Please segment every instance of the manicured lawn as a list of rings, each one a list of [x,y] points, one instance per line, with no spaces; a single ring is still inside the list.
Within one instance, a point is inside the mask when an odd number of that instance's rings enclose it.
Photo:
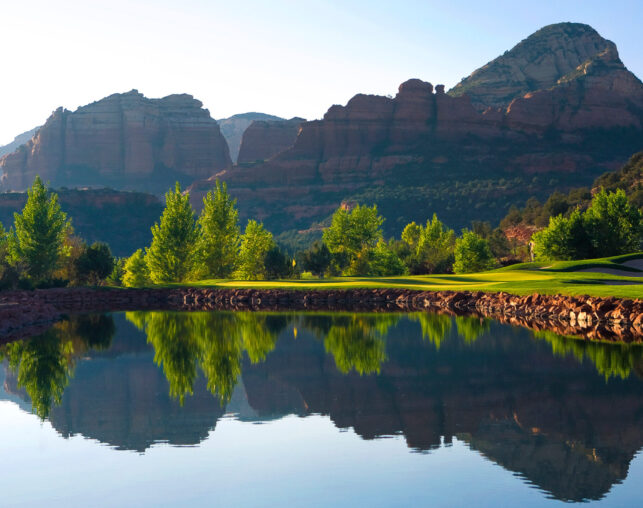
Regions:
[[[643,298],[643,272],[619,264],[630,260],[643,258],[643,252],[632,255],[574,262],[538,263],[527,263],[481,273],[461,275],[442,274],[438,275],[384,277],[341,277],[317,280],[242,281],[228,280],[205,280],[180,286],[234,288],[273,288],[302,290],[321,289],[377,288],[405,288],[423,290],[463,290],[504,291],[516,294],[542,293],[576,295],[587,294],[597,296],[614,296],[632,298]],[[632,276],[617,275],[602,273],[573,271],[592,267],[609,268],[630,272]]]

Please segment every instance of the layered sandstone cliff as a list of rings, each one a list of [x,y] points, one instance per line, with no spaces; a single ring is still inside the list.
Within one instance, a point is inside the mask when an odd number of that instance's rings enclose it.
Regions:
[[[173,95],[160,99],[148,99],[135,90],[122,94],[115,94],[71,112],[59,107],[28,143],[0,159],[0,172],[2,176],[2,188],[10,190],[23,190],[30,185],[37,174],[54,186],[70,186],[105,185],[128,189],[132,188],[160,192],[177,180],[185,182],[210,176],[216,171],[229,167],[231,163],[227,145],[216,122],[198,100],[189,95]]]
[[[306,120],[296,117],[288,120],[266,121],[255,121],[247,127],[243,134],[237,162],[241,164],[247,163],[262,162],[269,159],[293,146],[300,131],[300,126]]]
[[[619,168],[633,153],[643,148],[643,83],[622,64],[615,46],[585,25],[563,23],[546,27],[477,72],[448,94],[443,87],[414,78],[402,84],[395,98],[358,94],[344,106],[333,105],[321,120],[304,122],[293,146],[263,163],[236,167],[223,175],[245,214],[260,218],[276,231],[293,228],[305,229],[312,221],[324,218],[346,198],[377,203],[385,214],[389,234],[399,234],[406,220],[424,221],[435,211],[454,227],[466,226],[472,219],[499,220],[510,204],[574,185],[589,185],[601,173]],[[212,181],[202,181],[192,187],[197,196],[210,187]]]

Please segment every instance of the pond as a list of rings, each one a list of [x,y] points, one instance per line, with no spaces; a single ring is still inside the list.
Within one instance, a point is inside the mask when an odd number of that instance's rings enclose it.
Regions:
[[[536,506],[566,502],[591,502],[607,506],[635,506],[643,497],[643,346],[594,343],[503,325],[489,320],[432,314],[203,312],[131,312],[71,316],[37,337],[0,346],[0,452],[5,464],[0,479],[2,505],[93,506]]]

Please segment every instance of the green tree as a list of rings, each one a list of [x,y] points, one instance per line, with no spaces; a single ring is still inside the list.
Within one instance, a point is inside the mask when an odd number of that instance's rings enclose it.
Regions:
[[[88,247],[86,246],[83,252],[75,261],[75,270],[80,282],[87,282],[93,285],[97,285],[111,274],[114,268],[114,259],[107,244],[101,242],[97,242]]]
[[[416,249],[418,245],[423,228],[419,225],[414,222],[410,222],[404,229],[401,235],[401,239],[409,245],[412,249]]]
[[[236,200],[232,199],[228,193],[226,183],[220,184],[217,179],[214,192],[210,191],[203,200],[204,205],[198,221],[199,235],[196,245],[196,274],[202,278],[229,278],[233,272],[238,253],[240,240],[240,231],[238,223],[238,212],[236,208]]]
[[[535,233],[532,237],[534,245],[534,254],[538,260],[566,260],[581,259],[592,257],[592,251],[591,242],[586,230],[583,215],[578,207],[568,218],[560,215],[550,218],[548,227]]]
[[[50,278],[60,263],[65,251],[65,240],[70,224],[65,213],[61,211],[58,201],[58,196],[54,193],[49,193],[39,176],[36,176],[33,185],[28,191],[28,199],[22,213],[14,213],[15,229],[10,239],[10,254],[13,262],[17,264],[23,264],[29,276],[37,282]]]
[[[166,200],[166,206],[159,222],[152,227],[153,240],[151,246],[147,249],[146,258],[152,281],[156,283],[179,282],[186,280],[193,267],[195,243],[198,237],[193,210],[189,200],[189,194],[182,194],[178,181],[174,191],[170,190],[165,196]]]
[[[384,276],[401,275],[406,273],[406,267],[396,252],[393,245],[394,241],[388,243],[381,239],[372,251],[372,259],[370,263],[371,268],[369,275],[378,276]]]
[[[331,226],[323,232],[323,240],[334,258],[338,269],[348,275],[368,275],[369,267],[367,261],[369,257],[369,251],[374,248],[382,237],[381,227],[384,220],[378,213],[376,206],[370,207],[358,205],[349,212],[344,208],[340,208],[333,214]]]
[[[238,258],[238,268],[234,275],[241,280],[265,280],[267,276],[265,264],[265,258],[267,253],[274,245],[274,241],[271,233],[264,228],[263,224],[259,223],[254,220],[249,220],[243,236],[241,240],[241,246]]]
[[[487,241],[472,231],[464,229],[462,233],[462,237],[457,239],[455,243],[454,262],[454,271],[457,273],[468,273],[484,271],[494,268],[496,263]]]
[[[264,264],[266,272],[266,277],[269,279],[277,279],[286,278],[292,276],[293,270],[293,260],[288,256],[275,244],[266,252],[264,259]]]
[[[410,271],[415,274],[445,272],[450,270],[453,263],[455,236],[454,231],[446,227],[434,214],[431,220],[427,221],[426,226],[418,226],[413,222],[407,225],[402,234],[402,240],[409,245],[412,254],[407,261]]]
[[[316,240],[311,247],[304,251],[300,252],[299,257],[300,263],[303,269],[319,276],[323,276],[330,266],[332,256],[328,248],[325,243]]]
[[[122,281],[125,287],[142,287],[148,285],[150,282],[150,275],[148,266],[142,250],[138,249],[125,263]]]
[[[640,211],[634,206],[630,204],[624,191],[620,188],[615,192],[607,192],[602,188],[594,197],[591,205],[584,214],[585,227],[593,249],[593,257],[613,256],[638,251],[640,247],[642,228]]]

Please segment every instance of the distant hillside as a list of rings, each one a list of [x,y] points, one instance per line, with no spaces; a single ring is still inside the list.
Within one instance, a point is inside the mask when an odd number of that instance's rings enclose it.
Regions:
[[[632,203],[639,208],[643,210],[643,151],[633,155],[623,167],[616,171],[606,173],[597,178],[590,187],[582,187],[572,188],[568,193],[554,192],[542,203],[534,197],[530,198],[522,208],[513,207],[501,222],[501,227],[511,235],[515,232],[531,232],[548,225],[550,217],[561,214],[568,215],[576,208],[586,209],[590,205],[593,194],[603,188],[608,191],[623,189]],[[522,240],[527,240],[529,235],[524,234]]]
[[[156,197],[145,193],[116,191],[110,189],[76,190],[60,189],[55,191],[59,195],[61,207],[72,220],[75,233],[91,244],[96,241],[107,242],[115,256],[129,256],[137,249],[149,245],[152,237],[150,228],[159,219],[164,207],[163,203]],[[26,193],[0,193],[0,220],[7,230],[13,225],[13,213],[22,210],[27,198]]]
[[[230,116],[232,117],[217,120],[222,133],[228,144],[231,158],[233,163],[237,162],[243,135],[248,126],[254,121],[284,120],[285,119],[272,115],[255,112],[249,112]]]
[[[0,147],[0,158],[6,154],[14,152],[17,148],[26,143],[34,136],[37,131],[38,131],[39,127],[30,130],[16,136],[12,142],[6,145]]]

